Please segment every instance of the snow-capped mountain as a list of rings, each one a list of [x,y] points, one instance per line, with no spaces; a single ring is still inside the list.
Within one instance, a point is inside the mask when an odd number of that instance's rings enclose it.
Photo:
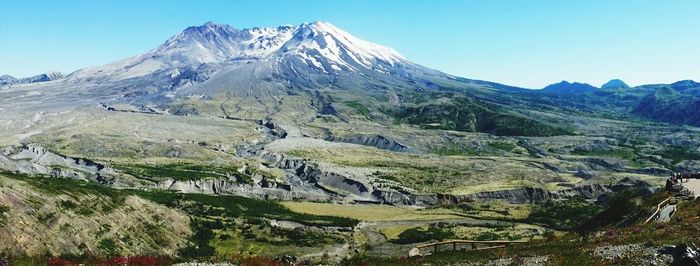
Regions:
[[[300,103],[311,110],[305,114],[332,112],[333,94],[340,94],[344,97],[371,97],[399,104],[405,92],[436,90],[468,91],[473,94],[497,94],[499,90],[518,89],[499,84],[456,77],[413,63],[392,49],[360,39],[326,22],[305,23],[295,26],[286,25],[266,28],[237,29],[231,26],[208,22],[200,26],[189,27],[168,39],[161,45],[145,53],[103,65],[81,69],[56,82],[18,85],[11,90],[4,90],[5,102],[22,103],[18,108],[29,109],[36,108],[30,104],[61,107],[86,105],[126,103],[136,105],[157,106],[181,114],[221,112],[221,108],[188,107],[181,103],[202,99],[241,103],[235,108],[247,116],[255,112],[257,117],[278,111],[278,105],[287,97],[304,98]],[[264,102],[270,106],[260,106]]]
[[[186,69],[196,68],[202,65],[223,66],[243,61],[265,61],[272,64],[295,58],[318,71],[326,73],[362,69],[375,69],[381,71],[390,71],[390,68],[398,64],[413,64],[392,49],[362,40],[326,22],[305,23],[297,26],[282,25],[277,27],[263,28],[237,29],[231,26],[209,22],[203,25],[190,27],[172,37],[160,46],[146,53],[102,66],[87,68],[71,74],[69,78],[76,79],[107,77],[114,79],[128,79],[161,72],[176,76]]]

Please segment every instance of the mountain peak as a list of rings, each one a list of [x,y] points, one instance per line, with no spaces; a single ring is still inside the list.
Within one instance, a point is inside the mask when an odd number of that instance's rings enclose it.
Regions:
[[[312,21],[314,22],[303,23],[302,25],[320,26],[329,26],[334,27],[331,23],[323,21]]]
[[[3,85],[11,84],[16,82],[17,80],[16,78],[10,75],[3,75],[1,76],[0,77],[0,86]]]
[[[206,26],[210,27],[213,26],[222,25],[217,23],[216,23],[212,21],[208,21],[206,22],[201,26]]]
[[[682,90],[691,88],[700,87],[700,83],[698,83],[692,80],[683,80],[672,83],[671,86],[672,88],[678,90]]]
[[[598,88],[586,83],[582,83],[576,82],[571,83],[565,80],[561,81],[561,82],[549,85],[542,89],[541,91],[545,93],[552,94],[578,94],[593,93],[598,91]]]
[[[603,89],[608,89],[629,88],[629,86],[623,81],[619,79],[611,79],[611,80],[607,82],[600,87]]]

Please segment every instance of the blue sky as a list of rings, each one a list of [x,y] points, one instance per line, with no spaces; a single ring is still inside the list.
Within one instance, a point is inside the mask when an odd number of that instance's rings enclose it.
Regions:
[[[393,48],[414,62],[455,75],[532,88],[537,88],[563,80],[586,82],[599,85],[612,78],[620,78],[632,85],[651,83],[668,83],[683,79],[700,79],[700,0],[648,1],[600,1],[596,0],[548,1],[445,0],[417,1],[403,0],[327,1],[304,0],[286,1],[229,1],[81,0],[41,1],[0,0],[0,73],[21,77],[53,70],[71,72],[83,67],[103,64],[150,50],[186,27],[212,21],[229,24],[238,28],[292,24],[314,21],[327,21],[361,38]]]

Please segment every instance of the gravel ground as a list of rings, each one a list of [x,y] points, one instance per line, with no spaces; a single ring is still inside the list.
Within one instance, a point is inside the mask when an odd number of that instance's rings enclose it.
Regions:
[[[673,255],[660,253],[658,247],[647,247],[641,244],[630,244],[626,245],[606,246],[599,247],[593,250],[593,256],[600,257],[607,261],[615,261],[623,259],[628,259],[633,261],[637,265],[670,265],[673,260]]]
[[[176,266],[234,266],[234,264],[231,264],[227,262],[219,263],[201,262],[185,262],[187,263],[183,263],[173,264]]]
[[[548,262],[549,259],[548,256],[537,256],[533,257],[528,257],[508,258],[504,258],[491,261],[484,263],[466,263],[454,264],[454,266],[474,266],[478,265],[491,266],[508,266],[512,265],[531,266],[536,266],[549,265]]]
[[[358,147],[363,147],[363,146],[354,144],[335,142],[305,137],[290,137],[283,139],[278,139],[266,145],[266,149],[275,152],[286,152],[294,150],[303,149],[326,148]]]

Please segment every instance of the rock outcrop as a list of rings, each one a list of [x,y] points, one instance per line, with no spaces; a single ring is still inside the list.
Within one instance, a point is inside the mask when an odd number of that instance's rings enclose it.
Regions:
[[[538,203],[553,199],[563,199],[577,197],[582,197],[588,199],[595,199],[604,194],[612,191],[609,187],[599,184],[587,185],[559,191],[548,191],[544,189],[527,187],[514,189],[482,192],[464,195],[453,195],[441,194],[437,195],[439,204],[456,204],[464,202],[499,200],[515,204],[534,203]]]
[[[380,184],[376,184],[364,178],[347,176],[334,172],[325,170],[317,164],[302,159],[292,158],[288,158],[281,154],[265,153],[261,157],[269,167],[273,167],[287,170],[294,174],[297,178],[305,183],[310,184],[337,199],[351,200],[357,202],[408,205],[434,205],[437,201],[435,196],[428,196],[416,195],[408,191],[398,189],[394,187],[381,186]]]
[[[36,144],[30,144],[20,148],[17,153],[5,155],[0,155],[0,167],[6,170],[29,174],[39,174],[77,179],[100,178],[100,173],[104,170],[108,172],[112,169],[105,169],[105,166],[88,159],[69,157],[52,152]]]
[[[382,149],[400,152],[415,152],[415,149],[406,145],[400,143],[394,140],[392,140],[381,135],[363,135],[350,135],[338,137],[332,136],[329,137],[325,140],[331,141],[342,142],[374,147]]]

